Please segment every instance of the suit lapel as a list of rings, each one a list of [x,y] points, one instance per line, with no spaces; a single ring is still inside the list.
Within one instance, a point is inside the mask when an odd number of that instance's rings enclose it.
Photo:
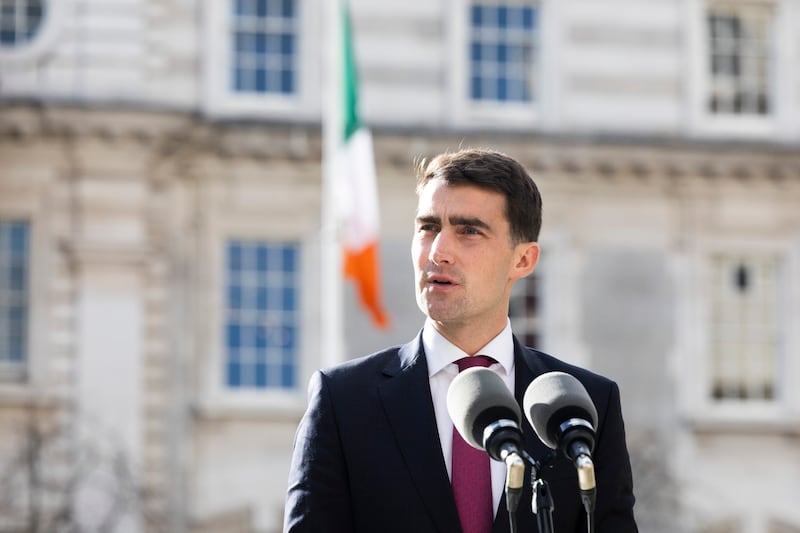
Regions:
[[[515,397],[522,410],[524,394],[531,382],[540,375],[548,371],[532,351],[521,345],[514,336],[515,366]],[[538,439],[525,414],[523,411],[522,418],[523,441],[526,451],[532,455],[536,461],[541,461],[552,451]]]
[[[441,450],[430,391],[427,363],[419,338],[400,348],[398,355],[384,370],[384,374],[391,377],[380,386],[380,397],[395,438],[421,499],[438,530],[445,532],[459,531],[459,522],[450,484]]]

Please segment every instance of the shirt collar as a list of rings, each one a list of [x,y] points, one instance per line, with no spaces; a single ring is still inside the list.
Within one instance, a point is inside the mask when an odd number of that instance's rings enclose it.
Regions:
[[[431,377],[459,359],[469,356],[465,352],[453,344],[438,332],[428,318],[425,324],[422,334],[422,341],[427,361],[429,372],[429,377]],[[510,321],[508,318],[505,328],[475,354],[490,356],[499,363],[507,376],[513,368],[514,360],[514,353],[513,338]]]

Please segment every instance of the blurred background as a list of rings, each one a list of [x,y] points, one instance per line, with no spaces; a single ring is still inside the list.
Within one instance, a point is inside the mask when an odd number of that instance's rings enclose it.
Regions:
[[[325,0],[0,0],[0,532],[278,532],[281,528],[288,463],[310,373],[334,360],[325,341],[323,203],[323,136],[335,12]],[[510,312],[516,334],[532,346],[614,378],[621,388],[641,532],[800,533],[800,359],[800,1],[785,0],[350,0],[362,119],[372,129],[379,198],[382,294],[391,326],[377,329],[346,284],[341,309],[345,359],[410,340],[424,323],[414,301],[410,246],[415,203],[414,160],[461,147],[494,147],[522,161],[544,194],[543,259],[532,277],[517,285]]]

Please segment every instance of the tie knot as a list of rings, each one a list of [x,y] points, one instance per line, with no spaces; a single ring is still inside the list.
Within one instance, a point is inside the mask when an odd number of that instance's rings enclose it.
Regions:
[[[482,355],[476,355],[462,358],[456,361],[460,372],[468,368],[477,367],[488,367],[492,365],[495,361],[494,359],[488,356]]]

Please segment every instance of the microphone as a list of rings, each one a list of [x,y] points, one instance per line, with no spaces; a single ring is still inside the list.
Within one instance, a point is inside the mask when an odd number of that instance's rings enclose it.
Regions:
[[[465,441],[475,448],[487,451],[492,459],[505,462],[507,466],[506,489],[508,512],[515,511],[520,497],[524,480],[524,465],[522,448],[521,413],[518,404],[500,376],[487,368],[473,367],[460,372],[453,380],[447,392],[447,410],[455,426]]]
[[[551,449],[558,450],[575,464],[578,472],[578,478],[582,501],[590,518],[594,507],[596,487],[592,454],[595,443],[595,428],[597,424],[597,411],[586,389],[574,376],[561,372],[549,372],[539,376],[531,382],[526,391],[523,400],[523,407],[527,417],[539,439]]]

